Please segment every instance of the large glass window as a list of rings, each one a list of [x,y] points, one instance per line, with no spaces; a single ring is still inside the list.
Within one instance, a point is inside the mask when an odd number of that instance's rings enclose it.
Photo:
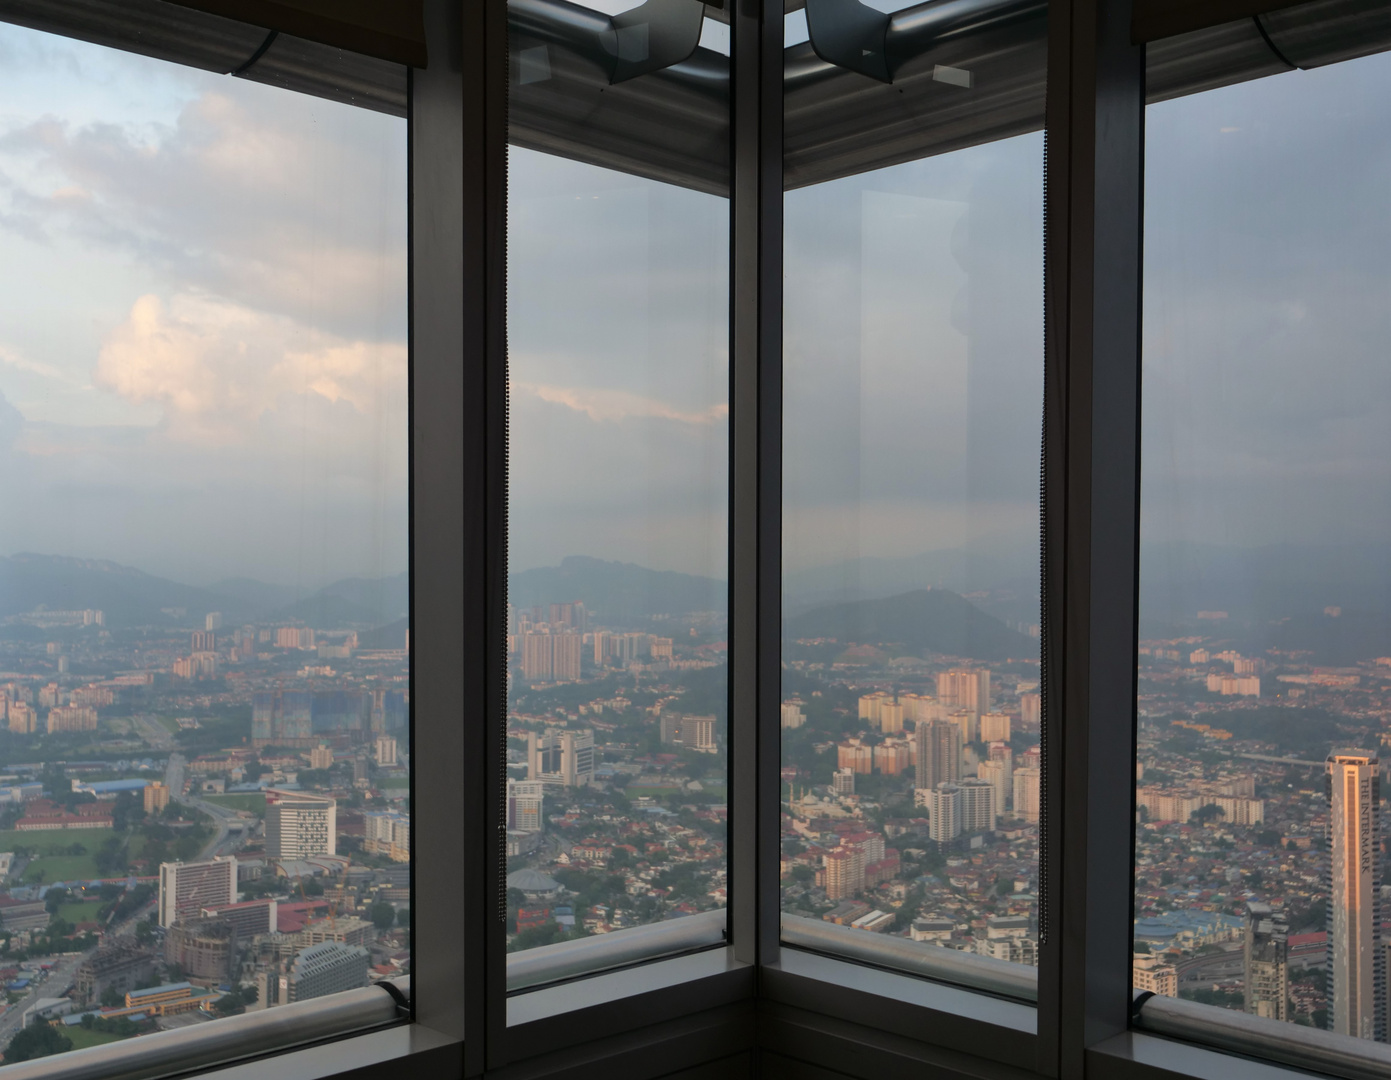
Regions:
[[[405,120],[0,24],[0,444],[7,500],[0,541],[0,951],[8,1005],[0,1020],[7,1063],[327,994],[410,970],[410,862]]]
[[[1150,106],[1147,115],[1142,518],[1134,963],[1136,988],[1363,1039],[1387,1039],[1384,807],[1380,779],[1387,739],[1391,507],[1391,372],[1384,355],[1391,324],[1391,113],[1391,56],[1378,55],[1208,91]],[[1267,18],[1262,32],[1304,64],[1321,62],[1309,50],[1329,41]]]
[[[783,485],[782,924],[785,942],[929,972],[945,949],[1024,966],[1038,964],[1040,761],[1039,453],[1043,366],[1042,135],[1044,12],[974,35],[917,34],[916,8],[889,15],[862,9],[869,36],[847,49],[842,24],[819,22],[831,5],[807,4],[809,40],[787,48],[787,155]],[[874,40],[888,61],[872,62]]]
[[[509,416],[506,835],[508,984],[515,989],[633,959],[722,941],[726,898],[728,429],[728,59],[700,3],[590,8],[535,2],[513,7],[508,229]]]

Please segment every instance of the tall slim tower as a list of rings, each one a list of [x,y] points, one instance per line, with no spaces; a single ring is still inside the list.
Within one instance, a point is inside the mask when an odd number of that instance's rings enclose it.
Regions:
[[[1328,928],[1329,1030],[1364,1039],[1385,1040],[1385,953],[1380,940],[1380,911],[1379,760],[1374,750],[1345,749],[1332,751],[1327,758],[1328,840]]]
[[[960,727],[949,721],[929,721],[918,723],[914,741],[915,753],[916,787],[923,789],[935,789],[940,782],[958,780],[961,775],[961,763],[962,745]]]
[[[1288,933],[1283,914],[1275,911],[1267,903],[1247,902],[1244,946],[1245,1012],[1285,1022],[1288,1018]]]

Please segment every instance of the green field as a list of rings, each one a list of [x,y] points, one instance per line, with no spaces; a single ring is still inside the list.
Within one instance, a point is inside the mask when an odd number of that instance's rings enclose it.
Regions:
[[[107,1032],[85,1029],[78,1025],[73,1025],[62,1028],[63,1033],[73,1042],[73,1049],[81,1049],[121,1040],[122,1036]]]
[[[250,812],[260,815],[264,815],[266,807],[266,800],[264,794],[254,793],[217,794],[200,796],[205,801],[215,805],[222,806],[237,810]]]
[[[99,900],[89,900],[85,901],[65,903],[59,907],[58,915],[75,926],[83,922],[90,921],[94,922],[99,920],[99,913],[104,904]]]
[[[100,876],[93,857],[104,841],[118,835],[109,829],[76,829],[64,830],[20,832],[15,830],[0,830],[0,851],[14,851],[18,848],[24,848],[34,853],[23,875],[25,882],[37,882],[42,872],[42,881],[47,883],[77,879],[92,879]],[[57,853],[78,843],[86,848],[86,854],[76,856]]]

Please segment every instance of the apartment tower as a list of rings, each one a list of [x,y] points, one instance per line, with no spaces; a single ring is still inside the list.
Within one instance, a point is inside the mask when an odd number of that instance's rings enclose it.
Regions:
[[[1379,760],[1374,750],[1346,749],[1332,751],[1327,758],[1328,844],[1328,1021],[1330,1030],[1356,1038],[1385,1040],[1385,954],[1380,938],[1380,911]]]

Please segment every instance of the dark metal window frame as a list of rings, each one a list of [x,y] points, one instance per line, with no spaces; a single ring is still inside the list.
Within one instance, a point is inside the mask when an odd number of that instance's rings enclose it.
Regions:
[[[731,220],[730,895],[728,945],[534,991],[509,1014],[498,887],[504,871],[499,835],[505,673],[500,639],[505,601],[505,267],[508,50],[506,0],[425,0],[429,67],[410,73],[413,685],[415,740],[431,752],[414,755],[415,838],[413,1023],[277,1056],[276,1075],[307,1078],[396,1076],[411,1068],[433,1076],[662,1076],[739,1052],[767,1053],[766,1076],[882,1076],[911,1065],[953,1076],[1166,1080],[1182,1076],[1279,1080],[1289,1069],[1132,1030],[1130,980],[1136,599],[1138,556],[1140,313],[1144,99],[1143,48],[1130,41],[1131,0],[1051,0],[1049,22],[1046,184],[1044,503],[1048,798],[1045,813],[1046,921],[1037,1008],[780,944],[778,915],[782,345],[782,17],[789,0],[723,0],[734,29],[733,163]],[[228,1078],[264,1074],[264,1064],[220,1070]]]

